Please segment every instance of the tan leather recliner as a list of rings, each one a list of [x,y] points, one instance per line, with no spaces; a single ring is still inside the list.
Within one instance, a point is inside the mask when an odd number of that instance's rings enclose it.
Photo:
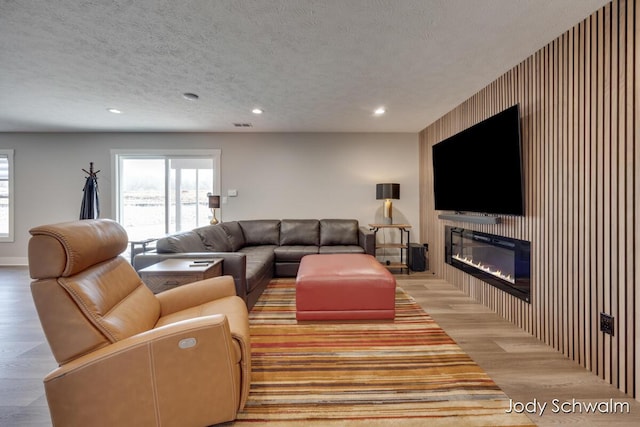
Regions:
[[[53,424],[57,426],[205,426],[233,420],[244,406],[249,390],[251,368],[248,314],[244,301],[236,296],[233,278],[225,276],[189,284],[155,295],[146,287],[130,264],[120,255],[127,246],[127,233],[117,222],[106,219],[77,221],[36,227],[30,230],[29,263],[32,295],[47,339],[59,367],[45,377],[44,384]]]

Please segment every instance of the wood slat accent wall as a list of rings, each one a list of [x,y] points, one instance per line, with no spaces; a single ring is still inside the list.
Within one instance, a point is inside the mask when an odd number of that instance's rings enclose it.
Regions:
[[[636,142],[639,131],[640,98],[638,25],[640,21],[640,8],[636,0],[616,0],[595,13],[483,89],[420,133],[420,180],[421,240],[430,244],[430,266],[433,271],[504,317],[637,399],[640,395],[640,234],[640,149]],[[526,215],[522,217],[503,217],[503,223],[494,225],[455,224],[466,228],[532,241],[532,303],[528,304],[444,263],[444,226],[452,223],[438,219],[433,200],[431,147],[442,140],[516,103],[520,105],[525,179]],[[615,316],[615,336],[606,335],[598,330],[600,311]]]

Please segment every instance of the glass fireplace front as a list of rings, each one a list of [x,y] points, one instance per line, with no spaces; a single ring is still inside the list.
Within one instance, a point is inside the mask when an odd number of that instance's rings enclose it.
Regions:
[[[445,259],[446,263],[464,271],[525,301],[530,303],[530,242],[449,226],[445,226]]]

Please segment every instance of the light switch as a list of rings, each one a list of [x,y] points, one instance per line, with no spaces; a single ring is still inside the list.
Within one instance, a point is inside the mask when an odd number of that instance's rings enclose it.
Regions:
[[[227,198],[226,196],[222,196],[222,204],[226,204],[227,202]]]
[[[235,197],[239,194],[238,193],[236,189],[229,189],[228,192],[228,196],[231,197]]]

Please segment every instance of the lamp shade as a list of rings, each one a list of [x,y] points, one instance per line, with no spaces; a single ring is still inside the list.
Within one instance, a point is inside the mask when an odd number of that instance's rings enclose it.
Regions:
[[[220,196],[218,195],[208,195],[208,198],[209,208],[219,208],[220,206]]]
[[[376,184],[376,199],[400,199],[400,184],[396,183],[383,183],[379,184]]]

